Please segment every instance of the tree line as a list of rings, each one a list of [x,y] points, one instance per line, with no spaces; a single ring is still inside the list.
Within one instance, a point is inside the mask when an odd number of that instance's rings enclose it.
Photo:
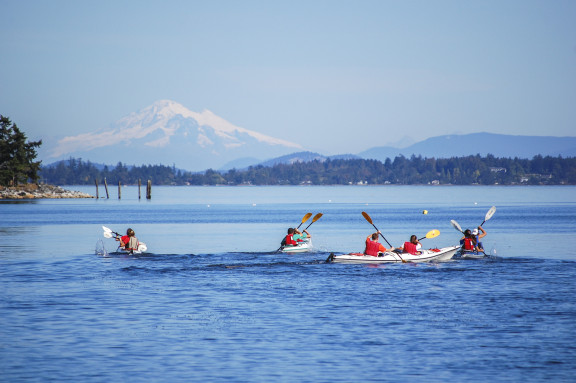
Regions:
[[[120,162],[114,167],[100,167],[88,161],[73,158],[60,162],[55,166],[43,168],[39,173],[43,182],[59,185],[93,184],[96,179],[99,183],[106,179],[110,183],[137,184],[139,180],[150,180],[157,185],[337,185],[360,184],[395,184],[412,185],[416,184],[493,185],[512,185],[516,184],[547,185],[576,184],[576,158],[568,158],[537,155],[531,159],[507,158],[497,158],[491,155],[483,157],[476,155],[443,159],[399,156],[382,161],[367,159],[331,159],[289,164],[278,164],[268,167],[260,165],[241,170],[235,169],[222,172],[211,169],[196,173],[181,170],[163,165],[128,166]]]

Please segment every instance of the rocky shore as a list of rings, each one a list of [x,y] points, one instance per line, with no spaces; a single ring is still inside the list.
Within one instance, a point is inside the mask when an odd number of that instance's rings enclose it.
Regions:
[[[14,187],[6,187],[0,186],[0,199],[44,199],[79,198],[96,198],[93,196],[82,192],[66,190],[58,186],[47,185],[26,184],[28,185],[21,185]]]

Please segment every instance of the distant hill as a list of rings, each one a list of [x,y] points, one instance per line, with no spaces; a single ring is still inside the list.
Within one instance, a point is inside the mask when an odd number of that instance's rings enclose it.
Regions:
[[[400,155],[407,157],[414,155],[423,157],[446,158],[466,156],[479,154],[485,156],[492,153],[495,157],[514,158],[523,158],[530,159],[537,155],[558,157],[556,156],[571,157],[576,156],[576,137],[526,136],[519,136],[485,133],[474,133],[463,135],[449,135],[433,137],[401,149],[390,147],[375,147],[359,153],[359,156],[365,159],[376,159],[384,162],[388,158],[392,159]]]
[[[258,166],[271,167],[278,164],[292,164],[298,162],[306,163],[316,160],[322,162],[328,159],[359,159],[359,156],[352,154],[348,154],[329,156],[325,156],[318,153],[304,151],[306,152],[298,152],[278,157],[265,161],[258,161],[252,158],[239,159],[239,160],[231,162],[227,164],[219,170],[226,171],[234,168],[240,170],[248,168],[250,166]]]

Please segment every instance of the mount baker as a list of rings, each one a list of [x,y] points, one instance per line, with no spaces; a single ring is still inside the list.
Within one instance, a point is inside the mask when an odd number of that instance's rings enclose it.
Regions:
[[[95,132],[65,137],[48,149],[48,158],[55,161],[75,157],[99,163],[113,164],[120,161],[126,164],[173,164],[180,168],[195,171],[223,167],[228,163],[243,158],[248,165],[277,156],[303,150],[299,144],[276,138],[236,126],[208,110],[198,113],[190,110],[176,102],[168,100],[160,100],[145,108],[120,119],[109,128]]]

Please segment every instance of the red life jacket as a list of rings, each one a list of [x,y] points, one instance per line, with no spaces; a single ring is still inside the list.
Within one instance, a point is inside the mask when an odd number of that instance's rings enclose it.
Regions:
[[[404,245],[404,251],[413,255],[417,255],[418,253],[418,251],[416,245],[410,242],[405,242]]]
[[[464,250],[474,251],[475,249],[475,245],[474,241],[470,238],[465,238],[464,241]]]
[[[372,241],[369,236],[366,241],[366,246],[364,252],[364,254],[374,256],[378,256],[378,254],[380,250],[380,243],[376,241]]]
[[[128,235],[125,235],[120,238],[121,243],[123,244],[122,247],[123,248],[127,248],[128,244],[129,244],[130,238]]]
[[[293,239],[292,235],[290,235],[288,234],[285,239],[285,245],[291,245],[296,246],[297,244],[297,242]]]

